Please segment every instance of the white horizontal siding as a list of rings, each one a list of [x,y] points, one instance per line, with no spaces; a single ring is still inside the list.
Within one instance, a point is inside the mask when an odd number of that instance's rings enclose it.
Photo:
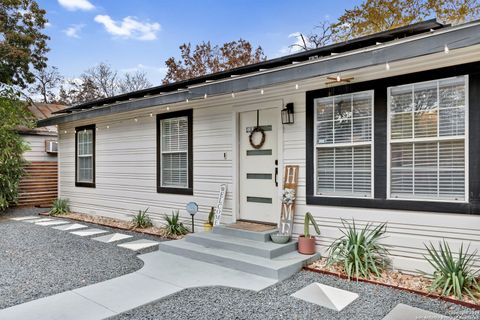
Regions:
[[[265,101],[295,102],[295,124],[283,126],[283,152],[279,163],[299,165],[300,169],[294,236],[303,233],[303,214],[309,210],[320,225],[322,233],[317,239],[318,248],[323,254],[333,239],[340,237],[341,218],[349,220],[354,219],[361,227],[368,222],[379,223],[388,221],[387,236],[383,241],[389,247],[394,268],[411,271],[430,269],[423,258],[426,251],[423,244],[431,241],[435,243],[445,238],[456,251],[462,242],[471,244],[471,250],[480,249],[480,215],[452,214],[395,210],[306,205],[305,176],[305,91],[325,87],[325,79],[310,79],[299,83],[300,89],[295,91],[295,84],[288,84],[266,89],[262,96],[256,91],[237,93],[235,98],[227,96],[196,100],[170,107],[173,111],[179,108],[193,108],[194,196],[160,194],[156,193],[156,132],[155,117],[149,117],[150,112],[156,113],[165,112],[165,107],[153,107],[145,110],[100,117],[91,122],[83,121],[60,126],[60,171],[59,190],[61,197],[70,198],[72,209],[76,211],[125,219],[130,219],[138,210],[150,207],[149,211],[156,223],[162,223],[162,215],[178,208],[188,226],[190,218],[184,209],[187,202],[194,201],[199,204],[200,212],[196,217],[197,224],[201,225],[206,219],[210,207],[215,205],[220,184],[227,183],[229,191],[226,198],[223,222],[233,221],[234,210],[237,206],[233,198],[236,180],[237,148],[234,117],[234,105],[258,105]],[[74,180],[74,126],[95,123],[99,129],[97,135],[96,188],[76,188]],[[363,72],[358,71],[342,74],[355,76],[355,81],[364,81],[386,76],[432,68],[432,61],[437,61],[437,66],[453,64],[452,60],[440,55],[434,57],[423,57],[413,63],[408,61],[402,64],[391,63],[391,69],[387,74],[383,66],[374,66]],[[465,62],[478,57],[465,55]]]
[[[22,135],[24,141],[28,143],[30,149],[24,153],[24,159],[28,161],[34,162],[49,161],[53,161],[53,162],[57,161],[57,154],[50,154],[45,151],[45,141],[50,140],[57,140],[57,138],[52,136],[30,135]]]

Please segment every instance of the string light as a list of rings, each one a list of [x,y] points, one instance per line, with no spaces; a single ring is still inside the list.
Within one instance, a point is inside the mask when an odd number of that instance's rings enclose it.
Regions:
[[[148,116],[153,117],[153,113],[149,113],[151,114]]]
[[[187,97],[186,102],[187,103],[189,103],[189,99]]]
[[[110,127],[111,126],[107,125],[106,128],[109,129]]]
[[[336,80],[338,82],[342,81],[341,80],[341,79],[340,75],[337,75]]]
[[[264,93],[264,89],[260,89],[262,90],[260,92],[262,96]]]
[[[204,94],[204,99],[207,99],[207,93]]]
[[[445,44],[444,49],[444,53],[447,54],[449,53],[449,48],[447,44]]]
[[[295,86],[296,91],[297,90],[299,89],[299,85],[297,83]]]
[[[65,129],[64,133],[67,134],[67,131]]]
[[[168,107],[167,105],[166,110],[169,111],[170,109],[169,105]]]
[[[138,122],[138,119],[136,118],[133,119],[135,120],[133,121]]]
[[[235,98],[235,93],[233,91],[231,94],[232,98]]]
[[[386,71],[389,71],[390,70],[390,66],[388,62],[387,61],[385,67]]]

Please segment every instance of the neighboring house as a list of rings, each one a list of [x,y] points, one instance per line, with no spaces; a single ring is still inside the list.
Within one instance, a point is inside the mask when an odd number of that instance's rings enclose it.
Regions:
[[[30,146],[30,150],[24,153],[24,158],[29,162],[25,169],[27,171],[20,182],[19,193],[18,206],[49,206],[57,196],[57,187],[58,183],[57,170],[57,156],[58,134],[56,126],[50,126],[29,129],[22,128],[18,130],[24,139]],[[55,104],[32,103],[28,107],[29,110],[37,120],[42,120],[50,117],[52,113],[63,110],[66,106]]]
[[[449,27],[432,20],[232,70],[87,103],[64,110],[56,117],[40,121],[40,125],[59,125],[60,197],[69,198],[73,211],[131,220],[131,213],[148,207],[153,220],[160,223],[164,214],[178,209],[187,223],[186,203],[196,201],[201,211],[196,217],[198,225],[206,220],[210,207],[216,204],[220,183],[229,186],[221,222],[228,223],[240,219],[278,223],[284,165],[300,165],[294,236],[303,233],[303,214],[309,210],[319,223],[322,233],[318,240],[318,247],[323,254],[332,240],[340,236],[341,219],[354,219],[358,224],[388,222],[388,237],[383,241],[389,245],[393,266],[402,270],[426,270],[424,242],[446,239],[455,250],[463,242],[471,243],[471,249],[480,249],[480,46],[480,21]],[[264,128],[265,138],[264,145],[256,150],[249,142],[249,133],[258,124]],[[282,125],[282,111],[293,110],[294,123]],[[252,143],[258,145],[260,135],[255,133]]]

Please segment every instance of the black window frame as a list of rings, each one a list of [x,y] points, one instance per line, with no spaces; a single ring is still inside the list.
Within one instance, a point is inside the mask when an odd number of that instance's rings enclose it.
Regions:
[[[96,188],[96,127],[95,123],[90,125],[81,126],[75,128],[75,187],[81,187]],[[92,173],[93,177],[92,182],[82,182],[78,181],[78,133],[84,130],[92,130],[92,145],[93,143],[92,149],[93,153]]]
[[[157,173],[157,193],[177,194],[182,195],[193,195],[193,112],[192,108],[187,110],[184,110],[159,114],[158,113],[156,119],[157,141],[157,163],[156,167]],[[166,119],[173,118],[177,118],[179,117],[187,117],[188,125],[188,146],[187,150],[188,154],[187,158],[188,160],[188,188],[183,188],[161,187],[161,142],[160,121]]]
[[[451,213],[480,214],[480,161],[474,161],[480,155],[480,126],[477,125],[480,121],[480,62],[466,64],[407,74],[369,81],[350,84],[306,92],[306,205],[318,205],[385,209],[442,212]],[[468,202],[457,202],[418,200],[407,200],[387,199],[387,87],[452,77],[462,75],[468,75],[468,121],[468,169],[469,193]],[[361,91],[374,90],[374,109],[373,113],[374,121],[373,140],[374,154],[373,158],[374,164],[374,194],[373,198],[364,199],[360,198],[338,197],[318,196],[314,194],[315,172],[314,145],[314,100],[318,98]]]

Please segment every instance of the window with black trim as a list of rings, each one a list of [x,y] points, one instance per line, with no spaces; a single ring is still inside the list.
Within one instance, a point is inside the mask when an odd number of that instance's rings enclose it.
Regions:
[[[95,187],[95,133],[96,129],[95,125],[88,125],[90,126],[77,127],[75,130],[75,149],[76,153],[75,158],[75,178],[76,176],[75,182],[76,186],[87,187]]]
[[[389,198],[394,199],[412,199],[465,201],[468,197],[468,188],[466,176],[467,158],[466,131],[467,111],[467,76],[457,77],[392,87],[388,88],[389,114]]]
[[[373,197],[373,140],[372,136],[373,118],[373,90],[361,92],[320,98],[314,100],[315,112],[315,193],[318,196],[355,197]]]
[[[157,191],[164,193],[193,194],[193,152],[192,143],[192,110],[180,111],[157,115]]]

